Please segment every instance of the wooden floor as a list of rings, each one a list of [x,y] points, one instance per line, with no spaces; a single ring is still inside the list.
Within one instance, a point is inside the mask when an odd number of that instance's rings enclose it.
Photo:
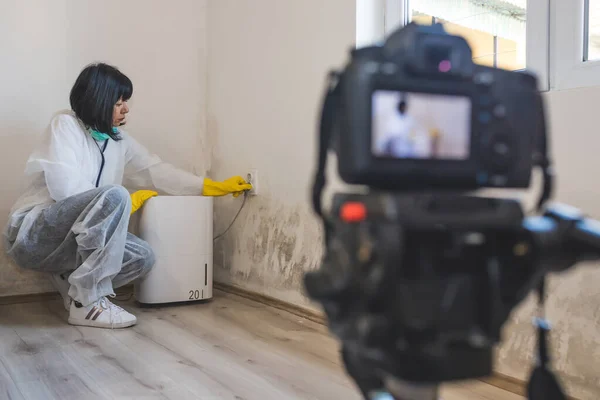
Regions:
[[[361,399],[338,363],[337,343],[327,335],[323,326],[282,311],[233,295],[216,292],[215,300],[208,304],[152,309],[139,309],[130,301],[124,306],[135,312],[140,322],[134,328],[113,331],[69,326],[59,300],[42,303],[27,303],[0,306],[0,399],[58,399],[62,400],[103,399],[254,399],[258,400],[309,399]],[[443,400],[521,400],[521,397],[482,383],[474,383],[447,388],[443,394]]]

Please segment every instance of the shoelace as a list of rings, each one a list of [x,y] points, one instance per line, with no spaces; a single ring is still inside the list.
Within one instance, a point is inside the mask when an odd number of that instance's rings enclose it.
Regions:
[[[120,312],[125,311],[124,309],[116,304],[111,302],[107,299],[107,300],[114,308]],[[116,298],[116,294],[111,294],[113,295],[109,295],[109,297],[114,298]]]
[[[103,297],[99,302],[100,306],[105,310],[109,310],[109,317],[111,325],[111,329],[114,329],[115,319],[116,316],[125,310],[119,306],[111,302],[105,297]]]

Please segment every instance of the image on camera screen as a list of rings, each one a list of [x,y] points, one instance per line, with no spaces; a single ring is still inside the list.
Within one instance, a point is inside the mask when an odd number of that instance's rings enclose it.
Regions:
[[[379,90],[374,92],[372,100],[372,151],[375,157],[405,159],[423,159],[464,160],[468,158],[470,153],[471,109],[471,100],[465,96],[433,94]]]

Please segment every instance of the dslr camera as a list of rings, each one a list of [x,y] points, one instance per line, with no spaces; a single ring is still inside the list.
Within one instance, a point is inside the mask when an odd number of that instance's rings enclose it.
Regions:
[[[338,114],[339,133],[335,138],[341,178],[347,183],[367,185],[374,189],[399,191],[442,189],[465,190],[483,187],[526,188],[529,184],[536,151],[536,140],[544,136],[544,112],[536,78],[528,73],[516,73],[473,64],[471,48],[463,38],[445,34],[441,25],[425,26],[410,25],[388,38],[383,46],[355,50],[341,80]]]
[[[489,376],[493,371],[493,349],[501,340],[501,329],[513,309],[534,289],[539,294],[540,314],[536,320],[539,338],[538,360],[528,387],[531,400],[564,399],[563,391],[550,370],[546,340],[549,324],[543,319],[544,279],[547,273],[566,270],[580,261],[600,258],[600,227],[577,210],[567,205],[546,205],[552,193],[553,169],[549,156],[544,106],[535,76],[527,71],[513,72],[474,64],[470,47],[464,38],[447,34],[441,25],[423,26],[411,23],[390,35],[382,44],[353,50],[343,70],[330,73],[319,129],[319,154],[313,189],[313,208],[323,222],[325,251],[321,267],[305,275],[305,287],[309,297],[323,305],[331,332],[340,339],[344,365],[365,398],[384,398],[406,400],[434,400],[440,383]],[[518,200],[484,197],[473,192],[482,188],[529,188],[534,168],[540,168],[544,181],[536,213],[526,216]],[[320,203],[326,183],[326,166],[329,151],[336,152],[340,177],[345,183],[366,186],[367,193],[336,193],[327,212]]]

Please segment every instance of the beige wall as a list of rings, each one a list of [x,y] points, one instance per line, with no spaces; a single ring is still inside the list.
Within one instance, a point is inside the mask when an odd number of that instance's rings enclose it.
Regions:
[[[548,303],[548,314],[553,323],[554,329],[552,335],[556,369],[560,371],[572,394],[582,400],[597,400],[600,396],[600,264],[580,266],[577,270],[553,277]],[[600,218],[600,187],[597,183],[596,176],[600,167],[598,152],[600,145],[600,135],[595,134],[599,129],[597,121],[597,106],[600,102],[600,88],[591,88],[552,92],[544,96],[549,107],[552,138],[552,149],[558,174],[557,200],[580,207],[593,217]],[[500,349],[498,370],[511,376],[526,377],[531,363],[534,338],[531,322],[533,304],[530,300],[515,314],[513,323],[507,327],[504,346]]]
[[[309,207],[309,182],[315,158],[317,115],[327,71],[343,62],[355,39],[355,0],[220,0],[209,2],[209,84],[208,135],[219,139],[214,155],[212,174],[221,179],[256,167],[259,172],[261,195],[251,199],[228,235],[215,244],[215,278],[299,304],[307,304],[302,292],[302,273],[317,266],[320,260],[322,239],[320,228]],[[241,199],[216,202],[216,232],[223,231],[237,210]]]
[[[69,90],[79,71],[91,61],[104,61],[116,65],[134,81],[134,96],[131,102],[131,122],[127,129],[143,143],[174,164],[201,174],[210,167],[210,155],[203,150],[210,147],[205,135],[206,45],[206,0],[177,0],[177,8],[162,0],[51,0],[0,0],[0,138],[2,142],[0,146],[0,225],[4,227],[9,210],[19,194],[26,158],[54,112],[68,106]],[[51,290],[39,275],[24,273],[9,264],[2,251],[0,255],[0,296]]]

